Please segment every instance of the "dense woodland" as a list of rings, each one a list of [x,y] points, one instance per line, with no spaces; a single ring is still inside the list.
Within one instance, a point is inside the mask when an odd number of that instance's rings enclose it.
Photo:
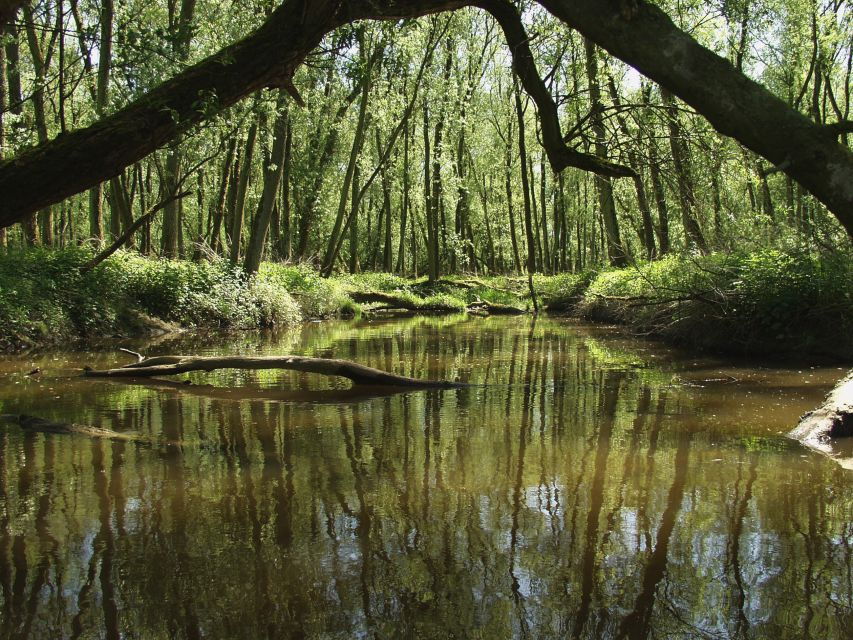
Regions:
[[[124,243],[147,255],[199,259],[221,256],[253,273],[262,260],[311,261],[324,272],[379,270],[404,274],[563,272],[662,256],[668,252],[746,250],[769,246],[830,250],[850,244],[845,231],[823,205],[783,171],[731,138],[722,136],[694,110],[533,3],[521,2],[519,23],[513,5],[498,3],[511,18],[473,8],[392,22],[354,21],[331,32],[281,88],[260,90],[221,112],[201,95],[194,106],[206,119],[101,185],[47,207],[0,233],[1,244],[63,246],[81,243],[110,244],[150,213]],[[250,0],[234,3],[51,0],[27,3],[6,26],[0,56],[0,150],[9,159],[103,118],[259,26],[275,7]],[[677,26],[816,123],[837,126],[838,141],[848,144],[853,12],[843,0],[678,1],[658,2]],[[559,134],[569,149],[603,164],[593,172],[571,167],[556,174],[543,146],[554,133],[541,109],[548,101],[557,111]],[[524,56],[528,46],[547,99],[532,100]]]

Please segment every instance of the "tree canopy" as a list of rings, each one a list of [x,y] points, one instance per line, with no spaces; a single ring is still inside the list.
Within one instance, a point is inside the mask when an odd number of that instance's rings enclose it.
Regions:
[[[3,5],[5,28],[0,87],[0,227],[20,222],[20,242],[49,244],[119,236],[151,208],[163,208],[162,223],[152,216],[127,241],[153,251],[169,256],[223,252],[253,271],[263,255],[286,259],[314,258],[328,273],[341,265],[437,275],[440,269],[556,271],[637,256],[653,257],[679,247],[705,251],[755,239],[777,242],[783,236],[814,245],[844,244],[853,230],[853,156],[848,149],[852,16],[847,4],[832,0],[721,0],[711,3],[632,0],[393,0],[241,2],[224,11],[219,3],[188,0],[166,2],[45,0]]]

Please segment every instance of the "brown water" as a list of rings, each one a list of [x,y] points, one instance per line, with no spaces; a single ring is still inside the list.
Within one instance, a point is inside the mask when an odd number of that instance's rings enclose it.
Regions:
[[[17,426],[0,427],[0,638],[564,638],[850,638],[853,625],[853,473],[783,437],[802,412],[816,404],[842,372],[834,368],[765,368],[718,359],[687,357],[656,344],[626,339],[614,331],[550,319],[470,319],[458,317],[381,322],[329,322],[274,336],[190,337],[136,347],[148,353],[290,353],[347,358],[409,375],[470,381],[471,388],[391,394],[350,392],[346,381],[281,372],[226,372],[188,376],[195,384],[133,384],[77,378],[74,368],[126,363],[114,349],[0,359],[0,413],[21,412],[141,434],[156,444],[96,440],[83,436],[24,434]]]

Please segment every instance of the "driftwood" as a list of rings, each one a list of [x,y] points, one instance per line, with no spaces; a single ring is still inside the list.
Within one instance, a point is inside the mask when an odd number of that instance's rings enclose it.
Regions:
[[[275,369],[292,370],[331,376],[338,376],[348,378],[356,385],[381,385],[414,388],[449,388],[462,386],[462,383],[418,379],[394,374],[346,360],[287,355],[285,356],[261,356],[255,357],[233,356],[158,356],[149,358],[114,369],[103,370],[85,369],[83,375],[87,377],[123,378],[181,374],[193,371],[209,371],[226,368],[241,369]]]
[[[522,315],[526,313],[526,311],[522,309],[508,305],[497,303],[493,303],[485,301],[477,301],[468,305],[467,309],[469,312],[476,311],[482,311],[489,315]]]
[[[463,309],[457,306],[440,303],[433,303],[427,304],[415,301],[407,297],[383,292],[367,291],[369,292],[350,292],[350,296],[356,303],[375,303],[384,305],[376,310],[383,311],[402,310],[414,313],[459,313],[464,312],[494,315],[519,315],[527,313],[523,310],[509,305],[479,301],[472,302]]]
[[[53,422],[45,419],[23,414],[5,414],[0,416],[0,422],[10,424],[16,424],[24,431],[45,433],[77,435],[123,441],[144,441],[140,436],[129,434],[123,434],[109,429],[80,424]]]
[[[803,415],[795,429],[790,432],[788,436],[799,441],[809,448],[834,458],[844,467],[853,469],[853,457],[848,457],[841,448],[839,440],[853,437],[853,371],[851,371],[828,395],[820,407]],[[848,445],[844,449],[851,449]]]

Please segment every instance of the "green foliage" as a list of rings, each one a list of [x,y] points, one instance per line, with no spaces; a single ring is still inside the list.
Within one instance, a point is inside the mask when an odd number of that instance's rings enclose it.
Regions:
[[[152,260],[130,253],[118,253],[93,270],[82,272],[81,268],[92,256],[91,250],[76,247],[62,250],[32,249],[0,253],[0,349],[9,349],[30,344],[132,331],[138,323],[132,319],[136,311],[188,327],[248,328],[295,324],[314,309],[327,305],[326,298],[301,297],[306,304],[304,310],[284,286],[264,277],[250,278],[224,261],[197,263],[168,260]]]
[[[586,270],[579,273],[567,273],[551,276],[538,275],[534,277],[534,287],[541,298],[545,308],[551,311],[571,311],[579,301],[597,273],[592,270]]]
[[[84,274],[80,272],[80,267],[93,256],[85,249],[72,248],[61,251],[43,249],[15,250],[0,254],[0,350],[62,336],[97,332],[104,333],[112,331],[116,327],[117,308],[107,297],[113,294],[115,287],[115,272],[107,267]]]
[[[319,318],[328,317],[339,313],[348,314],[357,312],[358,307],[348,296],[341,283],[332,279],[322,278],[316,270],[306,265],[286,265],[270,263],[263,263],[259,271],[258,281],[287,291],[296,298],[306,317]]]
[[[628,324],[641,331],[665,336],[696,347],[781,354],[808,352],[840,356],[853,353],[853,261],[847,253],[818,254],[766,250],[748,254],[696,256],[670,256],[652,263],[641,263],[626,269],[604,271],[592,281],[579,307],[581,313],[589,317]]]

